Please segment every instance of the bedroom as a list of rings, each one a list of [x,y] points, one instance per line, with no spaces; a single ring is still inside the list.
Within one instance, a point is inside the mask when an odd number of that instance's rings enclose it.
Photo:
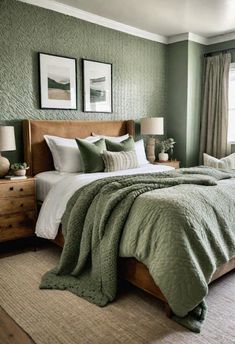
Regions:
[[[233,106],[235,49],[234,1],[168,1],[127,2],[105,1],[0,0],[0,59],[0,151],[11,163],[28,162],[27,179],[12,179],[0,178],[0,215],[0,343],[172,343],[235,343],[235,330],[234,257],[234,180],[233,176],[235,147]],[[81,272],[81,266],[66,262],[66,245],[60,260],[65,235],[69,246],[73,230],[66,232],[68,224],[64,215],[67,202],[74,192],[86,209],[89,193],[93,194],[92,185],[97,188],[107,187],[108,199],[103,193],[91,200],[90,217],[95,222],[86,226],[100,227],[106,213],[113,246],[121,255],[102,257],[112,265],[112,286],[108,285],[109,306],[101,308],[68,291],[39,289],[42,276],[55,266],[72,265]],[[194,241],[186,253],[175,236],[190,220],[192,228],[199,228],[200,236],[195,232],[181,240]],[[175,142],[165,162],[158,163],[159,141],[156,152],[153,137],[161,142],[172,137]],[[180,271],[180,260],[185,253],[187,279],[181,284],[182,270],[177,278],[170,275],[175,273],[174,260]],[[201,164],[202,153],[207,153],[204,163],[227,170],[211,169],[187,169]],[[189,324],[187,315],[200,305],[200,319]],[[120,209],[107,214],[110,205],[109,196],[116,202],[121,196]],[[115,183],[128,185],[130,192],[127,196],[122,189],[115,191]],[[194,261],[192,255],[196,256],[198,278],[189,273]],[[176,231],[170,233],[165,229],[165,238],[158,236],[157,228],[172,229],[173,225]],[[49,281],[42,280],[41,287],[52,287],[54,276],[49,275]],[[100,269],[99,259],[92,250],[94,269]],[[87,238],[83,237],[80,251],[85,255]],[[0,170],[8,168],[8,162],[1,158]],[[66,280],[63,288],[57,280],[57,289],[70,289]],[[104,143],[108,153],[96,154]],[[56,233],[62,220],[64,235]],[[95,244],[100,240],[95,232],[91,234]],[[125,226],[118,227],[124,214],[126,218]],[[86,83],[89,78],[91,86],[87,94]],[[105,304],[107,300],[98,301],[96,293],[96,304]],[[147,164],[144,147],[148,158],[154,164]],[[86,199],[78,190],[82,185]],[[203,240],[206,247],[195,245]],[[108,178],[102,187],[102,177]],[[159,261],[161,265],[163,278],[160,274]],[[57,245],[49,239],[56,238]],[[113,227],[120,229],[112,232]]]

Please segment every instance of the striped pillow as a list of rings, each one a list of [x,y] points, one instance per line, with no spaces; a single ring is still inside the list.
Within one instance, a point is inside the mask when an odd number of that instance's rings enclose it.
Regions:
[[[103,151],[102,156],[105,166],[105,172],[110,172],[129,169],[135,168],[139,166],[136,153],[135,151],[125,151],[117,152]]]

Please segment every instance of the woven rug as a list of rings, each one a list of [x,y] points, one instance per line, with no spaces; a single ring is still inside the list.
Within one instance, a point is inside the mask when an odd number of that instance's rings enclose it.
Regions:
[[[118,343],[133,344],[160,343],[169,344],[203,344],[207,343],[214,344],[230,344],[235,343],[235,272],[230,273],[211,285],[208,299],[209,313],[201,334],[195,334],[188,331],[165,316],[162,303],[136,288],[126,289],[119,294],[115,302],[104,308],[100,308],[66,291],[39,290],[38,286],[43,273],[55,266],[59,258],[60,250],[55,247],[50,247],[34,252],[28,252],[0,259],[0,304],[3,308],[32,338],[38,344],[114,344]]]

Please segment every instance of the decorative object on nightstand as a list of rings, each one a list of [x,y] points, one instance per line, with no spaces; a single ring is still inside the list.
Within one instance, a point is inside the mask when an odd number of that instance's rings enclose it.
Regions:
[[[162,117],[155,117],[153,118],[142,118],[141,121],[141,134],[144,135],[163,135],[164,133],[164,118]],[[155,147],[156,139],[153,137],[149,137],[147,143],[147,158],[152,164],[155,160]]]
[[[157,147],[159,148],[160,152],[158,156],[160,161],[164,162],[169,160],[169,156],[167,152],[170,150],[171,150],[171,156],[173,153],[173,151],[175,143],[176,143],[173,138],[170,138],[163,141],[161,141],[157,143]]]
[[[13,126],[0,126],[0,178],[4,177],[8,172],[10,167],[10,163],[8,159],[4,157],[1,156],[1,152],[4,151],[12,151],[16,149],[15,141],[14,128]]]
[[[34,228],[36,220],[36,212],[35,189],[35,178],[28,178],[24,180],[14,180],[0,179],[0,191],[1,189],[0,198],[0,242],[22,238],[32,236],[34,235]]]
[[[161,161],[155,161],[154,164],[159,165],[164,165],[174,167],[175,169],[179,169],[180,167],[180,161],[176,160],[169,160],[165,162]]]
[[[11,165],[11,171],[12,171],[14,176],[19,176],[17,177],[24,176],[26,175],[26,172],[29,168],[26,162],[22,162],[24,163],[15,163]]]

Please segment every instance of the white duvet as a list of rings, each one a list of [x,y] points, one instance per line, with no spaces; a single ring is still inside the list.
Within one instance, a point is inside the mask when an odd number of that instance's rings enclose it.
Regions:
[[[62,217],[66,208],[67,203],[74,192],[85,185],[102,178],[113,176],[127,175],[143,173],[147,173],[168,171],[173,169],[172,167],[159,165],[146,164],[138,168],[107,173],[101,172],[102,173],[71,174],[67,175],[54,185],[48,194],[42,205],[37,222],[36,227],[36,236],[48,239],[53,239],[56,237]]]

